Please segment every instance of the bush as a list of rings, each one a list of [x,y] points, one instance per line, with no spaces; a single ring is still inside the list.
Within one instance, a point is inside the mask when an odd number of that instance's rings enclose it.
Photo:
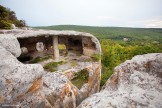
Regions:
[[[101,55],[99,54],[95,54],[91,55],[92,60],[98,62],[100,59],[101,61]]]
[[[0,23],[0,29],[11,29],[12,27],[11,28],[11,23],[7,22],[9,21],[1,20]]]
[[[81,71],[76,73],[75,76],[71,81],[72,85],[73,83],[79,90],[86,82],[87,84],[88,80],[89,75],[87,70],[85,69],[81,70]]]
[[[0,6],[0,29],[11,29],[11,27],[12,29],[11,24],[14,24],[18,27],[22,27],[26,26],[26,24],[24,20],[18,20],[16,16],[16,13],[15,12],[10,10],[11,9],[6,8],[1,5]]]

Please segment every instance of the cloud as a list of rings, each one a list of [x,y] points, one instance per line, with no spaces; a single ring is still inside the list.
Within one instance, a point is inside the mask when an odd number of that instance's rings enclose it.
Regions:
[[[158,16],[150,19],[141,20],[133,21],[132,20],[133,24],[137,24],[140,25],[145,28],[162,28],[162,16]]]
[[[148,21],[146,25],[144,26],[147,28],[162,28],[162,20],[157,20],[159,19],[155,20],[157,19]]]
[[[111,20],[115,18],[108,16],[107,16],[97,16],[97,19],[100,20]]]

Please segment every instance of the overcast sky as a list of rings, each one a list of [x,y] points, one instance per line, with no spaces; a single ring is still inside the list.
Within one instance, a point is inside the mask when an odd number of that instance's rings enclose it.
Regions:
[[[110,26],[131,27],[152,27],[150,28],[157,27],[162,28],[162,0],[0,0],[0,4],[11,9],[11,10],[15,11],[18,18],[21,19],[25,20],[29,26],[40,26],[61,25],[68,25],[66,24],[74,25],[78,25],[99,26]]]

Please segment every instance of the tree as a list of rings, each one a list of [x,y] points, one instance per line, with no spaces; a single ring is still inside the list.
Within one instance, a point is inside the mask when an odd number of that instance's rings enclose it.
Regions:
[[[25,27],[26,25],[25,21],[23,20],[18,20],[16,16],[16,13],[15,12],[10,10],[11,9],[6,8],[1,5],[0,6],[0,29],[11,29],[11,24],[14,24],[18,27]]]

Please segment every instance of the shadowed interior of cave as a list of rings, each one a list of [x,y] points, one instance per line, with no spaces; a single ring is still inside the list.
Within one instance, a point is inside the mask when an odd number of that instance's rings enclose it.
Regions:
[[[17,59],[20,61],[25,63],[25,62],[29,63],[32,59],[34,59],[38,57],[42,57],[42,58],[46,56],[51,56],[52,58],[53,54],[54,51],[53,50],[52,36],[38,36],[40,37],[35,37],[21,38],[17,40],[19,41],[22,52],[21,56]],[[59,54],[62,56],[66,56],[68,52],[72,52],[76,54],[83,55],[83,51],[82,38],[80,37],[75,37],[59,36],[58,39]],[[38,43],[42,43],[43,49],[44,50],[40,51],[36,48]],[[63,47],[60,45],[62,45],[66,48],[61,48]],[[26,51],[22,51],[24,50],[24,47]]]
[[[46,59],[53,58],[55,52],[53,46],[54,45],[53,40],[53,36],[48,36],[42,35],[44,36],[32,37],[22,38],[18,38],[19,44],[20,42],[21,52],[22,52],[20,57],[17,59],[21,62],[26,63],[35,63]],[[80,58],[80,61],[91,61],[91,55],[94,54],[95,50],[96,50],[95,43],[90,40],[92,39],[88,37],[84,38],[81,36],[68,36],[64,35],[62,36],[58,36],[58,44],[59,54],[60,60],[63,59],[69,58],[69,60],[79,60]],[[78,57],[84,57],[83,59]]]

